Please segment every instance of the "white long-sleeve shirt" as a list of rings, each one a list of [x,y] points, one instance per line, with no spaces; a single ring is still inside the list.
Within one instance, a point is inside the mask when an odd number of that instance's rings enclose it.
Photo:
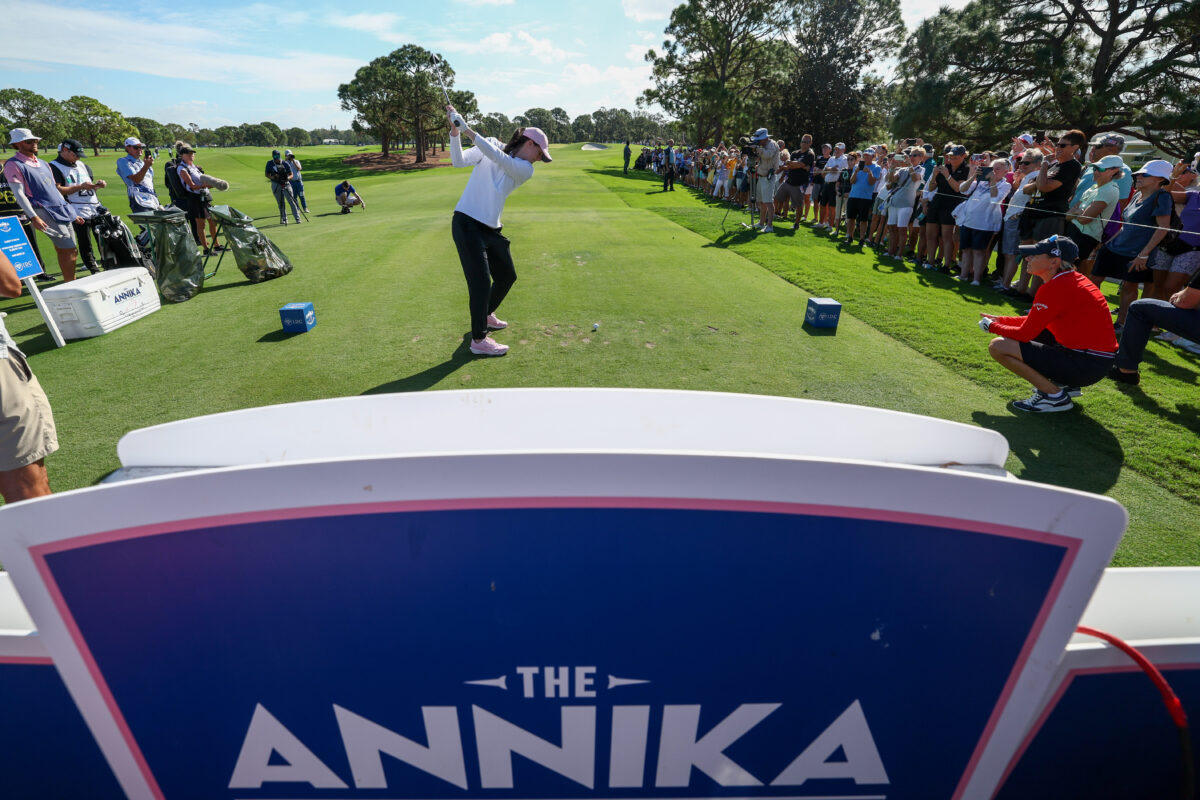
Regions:
[[[508,195],[533,175],[533,163],[505,154],[498,138],[480,136],[475,139],[473,147],[464,152],[461,146],[461,136],[450,136],[451,164],[456,167],[475,166],[462,195],[455,209],[492,228],[501,228],[501,213]]]

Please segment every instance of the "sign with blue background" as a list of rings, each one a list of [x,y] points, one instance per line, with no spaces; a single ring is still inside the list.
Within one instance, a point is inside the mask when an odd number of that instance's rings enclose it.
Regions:
[[[798,514],[670,508],[512,507],[362,513],[192,528],[47,553],[44,563],[151,775],[165,798],[632,798],[743,797],[950,798],[964,777],[1068,553],[1061,544],[909,523]]]
[[[17,217],[0,217],[0,249],[10,260],[17,272],[18,278],[23,279],[35,276],[43,273],[43,268],[35,255],[31,244]]]

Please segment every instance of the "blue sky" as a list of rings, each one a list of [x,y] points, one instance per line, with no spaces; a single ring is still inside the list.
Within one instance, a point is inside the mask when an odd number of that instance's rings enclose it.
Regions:
[[[91,95],[124,114],[205,127],[269,120],[286,127],[348,127],[352,115],[340,109],[335,90],[361,65],[408,42],[443,54],[457,73],[456,87],[475,91],[482,111],[500,111],[512,117],[533,106],[564,108],[572,118],[604,106],[634,109],[636,98],[647,84],[649,69],[642,58],[647,48],[660,46],[669,11],[679,0],[460,0],[334,3],[296,2],[286,6],[217,0],[175,5],[136,0],[120,3],[55,0],[37,6],[37,22],[8,37],[0,63],[3,86],[20,86],[60,100],[75,94]],[[902,0],[908,24],[936,11],[937,0]],[[5,18],[14,19],[14,0],[4,0]]]

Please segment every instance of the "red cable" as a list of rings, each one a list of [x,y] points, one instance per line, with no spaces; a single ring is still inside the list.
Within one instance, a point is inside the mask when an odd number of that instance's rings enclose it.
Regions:
[[[1077,632],[1101,639],[1118,648],[1132,658],[1143,671],[1148,675],[1159,691],[1177,728],[1186,729],[1188,725],[1187,715],[1181,702],[1159,670],[1138,650],[1112,634],[1085,626],[1078,626]]]

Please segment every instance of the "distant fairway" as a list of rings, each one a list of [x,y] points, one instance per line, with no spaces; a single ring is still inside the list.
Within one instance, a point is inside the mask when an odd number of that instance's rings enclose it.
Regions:
[[[846,251],[807,229],[754,239],[724,212],[682,187],[665,196],[648,173],[621,175],[621,147],[593,151],[563,145],[509,201],[504,217],[520,279],[499,314],[512,325],[496,338],[514,347],[504,359],[479,360],[466,353],[466,288],[450,236],[450,215],[468,172],[449,168],[399,174],[361,173],[340,163],[355,147],[301,147],[312,223],[277,229],[275,205],[262,173],[268,149],[202,149],[196,163],[233,186],[216,198],[254,216],[297,266],[292,276],[249,286],[229,256],[199,296],[102,337],[55,349],[28,297],[0,303],[10,330],[26,350],[54,406],[62,449],[47,462],[56,492],[88,485],[118,466],[115,443],[125,431],[162,422],[244,407],[363,393],[520,386],[656,387],[786,395],[892,408],[989,427],[1008,437],[1012,451],[1007,468],[1022,478],[1108,494],[1127,506],[1133,521],[1114,562],[1120,566],[1200,563],[1200,473],[1200,415],[1196,398],[1197,359],[1154,342],[1148,351],[1143,391],[1119,389],[1109,381],[1087,390],[1074,413],[1018,418],[1006,401],[1029,394],[1026,385],[991,362],[976,322],[980,309],[1009,314],[1012,306],[988,290],[954,287],[943,277],[878,261],[873,252]],[[845,304],[837,336],[815,335],[801,327],[807,291],[840,299]],[[319,325],[307,335],[282,336],[277,310],[284,302],[313,301]],[[114,210],[127,210],[111,153],[88,159],[97,176],[111,181],[100,197]],[[332,186],[349,177],[367,201],[367,211],[338,216]],[[160,161],[157,183],[165,199]]]

